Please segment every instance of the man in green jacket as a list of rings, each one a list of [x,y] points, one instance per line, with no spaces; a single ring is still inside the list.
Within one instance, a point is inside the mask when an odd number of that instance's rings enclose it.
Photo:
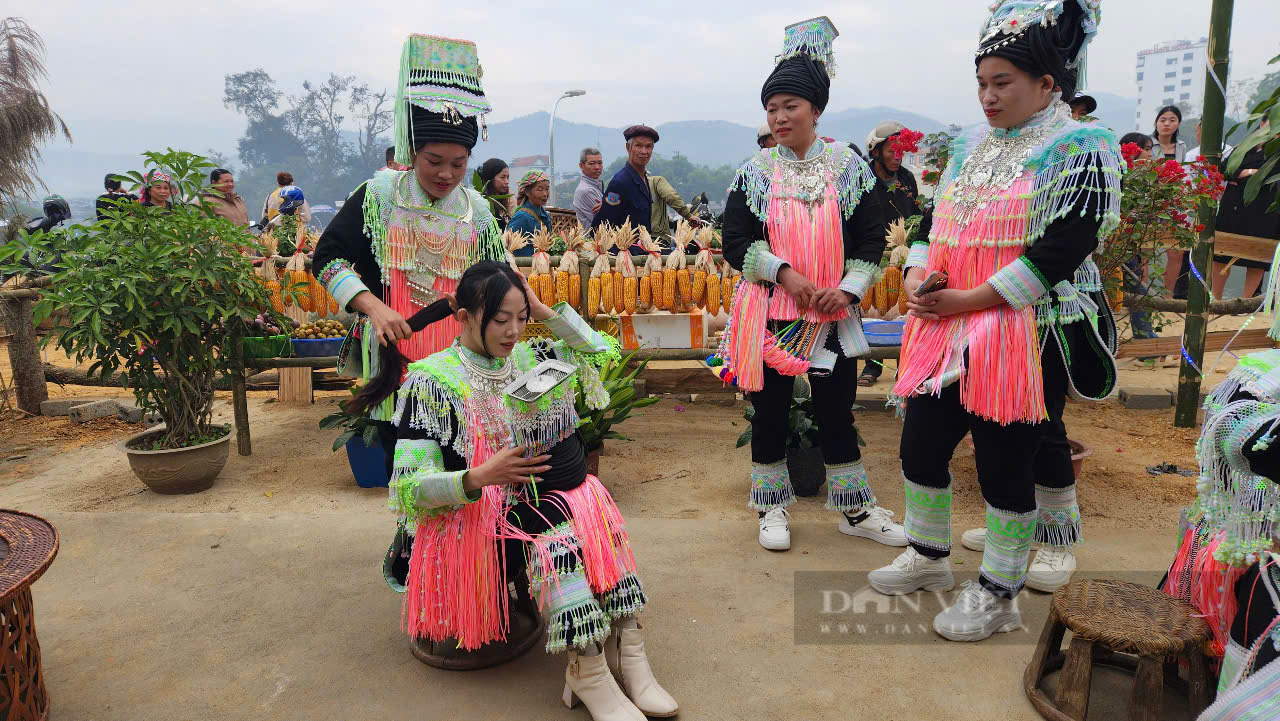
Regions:
[[[668,214],[668,208],[674,209],[677,213],[696,227],[701,223],[693,214],[692,209],[684,202],[675,189],[664,177],[651,174],[648,178],[651,196],[653,200],[651,208],[650,233],[655,240],[661,240],[669,243],[673,236]]]

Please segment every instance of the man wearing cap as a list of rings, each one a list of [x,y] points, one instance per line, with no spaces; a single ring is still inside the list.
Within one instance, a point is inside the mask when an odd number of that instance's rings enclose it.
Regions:
[[[1072,118],[1076,120],[1081,120],[1093,113],[1097,107],[1097,102],[1092,96],[1084,94],[1078,94],[1069,102]]]
[[[767,122],[759,127],[757,134],[757,144],[760,149],[764,149],[776,147],[777,143]]]
[[[618,226],[629,220],[633,228],[642,226],[650,230],[653,197],[646,168],[652,156],[655,144],[660,139],[657,131],[647,125],[634,125],[624,130],[628,157],[627,163],[613,176],[605,190],[600,207],[592,221],[592,229],[605,222]]]

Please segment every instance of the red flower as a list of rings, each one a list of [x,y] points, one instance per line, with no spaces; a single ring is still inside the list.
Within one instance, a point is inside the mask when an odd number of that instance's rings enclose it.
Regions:
[[[1132,161],[1136,159],[1142,152],[1142,148],[1137,143],[1126,143],[1121,146],[1121,151],[1122,155],[1126,161],[1130,161],[1130,167],[1132,167]]]
[[[890,147],[894,151],[895,157],[900,159],[905,154],[918,152],[919,148],[918,143],[924,137],[923,133],[904,128],[892,137],[890,141]]]
[[[1206,226],[1202,224],[1197,224],[1194,228],[1195,232],[1199,233],[1204,231]]]

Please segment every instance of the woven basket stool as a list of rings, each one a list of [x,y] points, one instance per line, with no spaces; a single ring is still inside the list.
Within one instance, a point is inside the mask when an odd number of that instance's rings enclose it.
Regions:
[[[530,594],[527,577],[520,573],[515,582],[515,593],[509,602],[509,620],[510,626],[507,641],[490,643],[471,651],[460,649],[455,639],[446,639],[437,643],[425,638],[410,638],[411,653],[424,664],[441,669],[459,671],[479,670],[510,662],[528,651],[543,638],[548,623]]]
[[[59,546],[59,537],[55,528],[42,518],[17,511],[0,510],[0,717],[10,721],[42,721],[48,717],[49,702],[42,674],[40,649],[35,628],[31,585],[51,565]]]
[[[1053,593],[1051,611],[1023,680],[1025,692],[1039,714],[1052,721],[1084,721],[1088,710],[1093,665],[1105,665],[1136,672],[1128,707],[1130,721],[1159,721],[1166,718],[1162,708],[1164,684],[1183,685],[1177,677],[1178,659],[1186,660],[1190,680],[1184,685],[1193,715],[1198,715],[1207,705],[1207,668],[1202,649],[1211,632],[1192,606],[1152,588],[1111,580],[1099,579],[1073,582]],[[1046,674],[1061,668],[1053,700],[1039,687]],[[1061,648],[1065,632],[1069,628],[1074,634],[1065,655]]]

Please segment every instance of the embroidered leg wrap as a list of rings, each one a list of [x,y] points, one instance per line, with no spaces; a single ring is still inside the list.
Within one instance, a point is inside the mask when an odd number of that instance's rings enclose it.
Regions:
[[[1002,590],[1015,596],[1022,588],[1024,584],[1037,517],[1037,511],[1017,513],[1000,510],[988,504],[986,520],[987,533],[980,577],[988,587]]]
[[[593,594],[579,555],[579,545],[571,523],[566,522],[541,534],[532,542],[540,547],[537,558],[530,558],[530,567],[533,572],[533,588],[537,590],[541,605],[547,609],[549,617],[547,632],[546,651],[550,653],[562,652],[571,647],[585,649],[592,643],[603,641],[612,630],[609,618]]]
[[[904,477],[904,491],[906,503],[904,526],[907,538],[911,544],[949,553],[951,549],[951,504],[952,496],[950,482],[945,488],[934,488],[914,483]]]
[[[1062,488],[1051,488],[1039,485],[1034,486],[1038,512],[1034,541],[1051,546],[1068,548],[1082,541],[1080,516],[1077,501],[1076,484]]]
[[[611,622],[615,622],[619,619],[638,615],[647,603],[647,597],[639,578],[635,573],[626,573],[615,587],[600,594],[599,602]]]
[[[826,480],[828,491],[828,499],[825,507],[830,510],[845,512],[860,510],[864,506],[874,504],[876,500],[868,481],[864,465],[860,460],[849,463],[826,465]]]
[[[795,501],[794,491],[790,480],[787,464],[785,459],[769,464],[752,464],[752,482],[748,506],[759,511],[767,511],[779,506],[784,507],[792,505]]]

